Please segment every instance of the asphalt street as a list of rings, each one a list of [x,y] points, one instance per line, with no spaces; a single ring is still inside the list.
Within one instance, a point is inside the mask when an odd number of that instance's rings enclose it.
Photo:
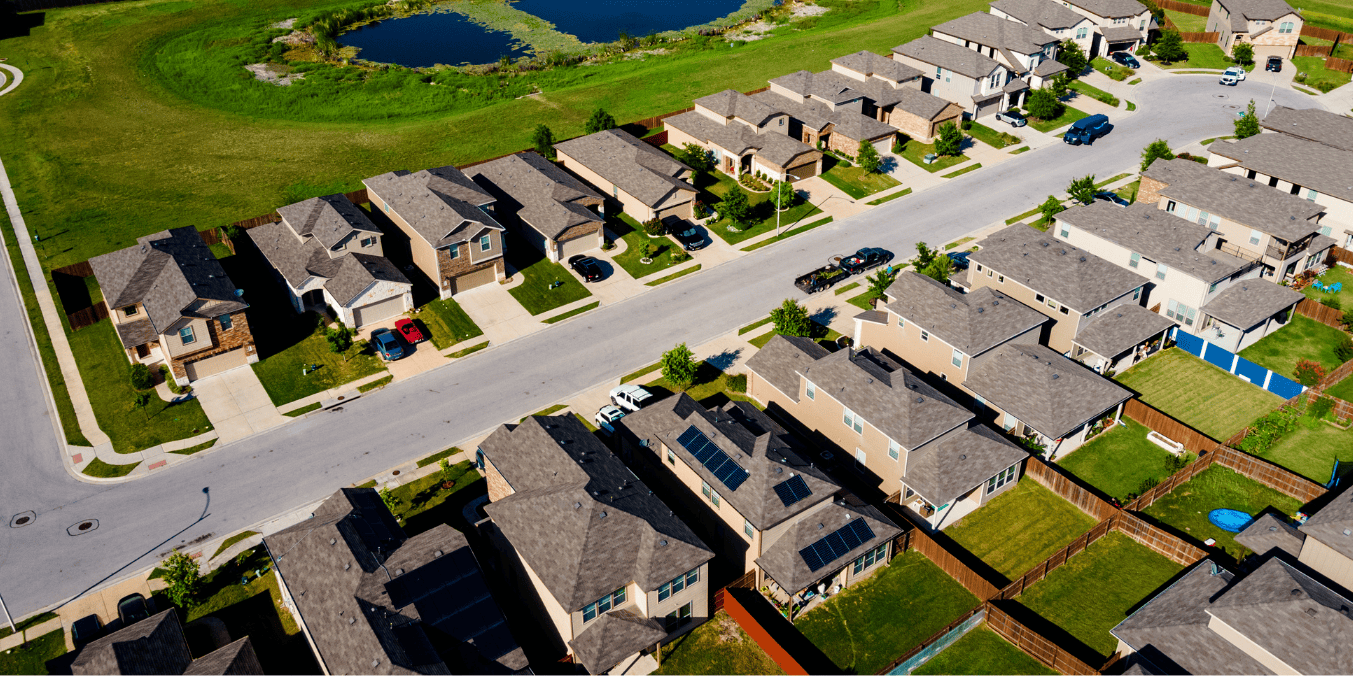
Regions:
[[[785,298],[800,298],[792,277],[823,264],[829,255],[879,245],[907,258],[918,240],[938,244],[1033,207],[1048,195],[1062,192],[1071,178],[1092,173],[1104,178],[1136,168],[1142,148],[1158,136],[1175,146],[1232,133],[1232,120],[1251,97],[1258,101],[1262,117],[1272,82],[1259,75],[1235,88],[1217,86],[1215,75],[1169,77],[1140,85],[1132,100],[1140,107],[1090,148],[1054,145],[963,176],[943,185],[808,232],[559,325],[498,346],[323,413],[211,451],[133,482],[97,486],[75,480],[62,467],[57,439],[6,256],[0,293],[0,347],[13,358],[0,388],[0,458],[0,520],[31,510],[37,517],[27,526],[0,528],[0,595],[18,617],[149,566],[171,547],[211,535],[222,536],[312,502],[342,487],[518,418],[653,361],[675,343],[699,344],[761,317]],[[1297,108],[1315,105],[1305,94],[1277,89],[1277,102]],[[74,536],[67,529],[89,518],[99,521],[97,527]]]

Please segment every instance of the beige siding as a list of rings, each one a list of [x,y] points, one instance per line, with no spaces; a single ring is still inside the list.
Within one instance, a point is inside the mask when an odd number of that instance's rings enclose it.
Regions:
[[[1317,572],[1342,586],[1346,589],[1353,589],[1353,560],[1321,542],[1308,535],[1305,540],[1299,555],[1299,561]]]
[[[442,277],[439,271],[436,252],[430,244],[392,209],[375,191],[368,188],[368,192],[372,209],[383,212],[410,240],[412,262],[430,279],[436,281]]]
[[[172,325],[169,332],[164,335],[161,342],[171,357],[178,357],[213,347],[213,341],[208,328],[208,320],[200,318],[195,318],[187,322],[181,321]],[[191,326],[195,340],[185,346],[180,335],[180,329]]]
[[[575,636],[573,618],[555,598],[524,558],[514,548],[513,552],[517,557],[520,564],[525,571],[537,595],[540,599],[553,626],[555,633],[565,644]]]
[[[486,228],[474,234],[468,245],[470,261],[476,265],[503,255],[504,250],[501,232],[490,228]],[[482,250],[481,239],[487,235],[490,239],[490,249]]]
[[[762,553],[760,532],[754,529],[750,539],[745,532],[745,517],[730,504],[720,490],[723,486],[717,483],[711,484],[711,489],[720,495],[720,505],[716,506],[703,493],[702,480],[695,470],[688,466],[681,456],[672,451],[664,444],[660,444],[655,450],[656,461],[666,470],[673,481],[684,488],[688,504],[698,505],[702,514],[709,515],[723,525],[725,542],[721,548],[726,560],[736,566],[740,565],[743,572],[755,569],[754,560]]]

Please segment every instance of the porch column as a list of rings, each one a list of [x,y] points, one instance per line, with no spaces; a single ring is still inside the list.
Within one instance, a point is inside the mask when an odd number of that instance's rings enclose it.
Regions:
[[[1120,402],[1117,408],[1114,419],[1115,425],[1121,424],[1121,417],[1125,402]]]

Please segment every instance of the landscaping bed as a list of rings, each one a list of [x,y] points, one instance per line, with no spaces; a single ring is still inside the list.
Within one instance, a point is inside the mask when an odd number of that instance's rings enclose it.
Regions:
[[[1299,501],[1225,467],[1214,464],[1145,509],[1142,513],[1160,523],[1169,526],[1179,535],[1205,548],[1203,541],[1211,537],[1217,541],[1216,547],[1237,560],[1249,553],[1248,549],[1234,541],[1234,534],[1213,525],[1208,519],[1208,514],[1215,509],[1235,509],[1257,518],[1266,508],[1273,507],[1279,515],[1290,516],[1302,506]]]
[[[1282,398],[1244,381],[1177,348],[1170,348],[1150,357],[1115,377],[1119,383],[1139,393],[1143,402],[1219,441],[1227,440],[1251,422],[1282,404]]]
[[[1054,675],[1060,673],[1047,667],[1000,636],[983,624],[973,629],[912,672],[916,676],[956,674],[971,675]]]
[[[626,247],[624,251],[609,258],[634,279],[639,279],[677,264],[673,259],[673,254],[679,252],[683,254],[682,263],[686,260],[685,253],[676,242],[667,236],[649,237],[640,224],[628,215],[621,213],[618,218],[607,219],[607,228],[619,240],[623,241]],[[644,258],[644,249],[650,243],[658,249],[647,264],[640,261]]]
[[[945,529],[943,533],[1009,580],[1014,580],[1094,526],[1096,520],[1032,479],[1025,477],[1012,489],[998,496],[972,513],[966,515],[956,524]]]
[[[1320,363],[1327,373],[1338,367],[1342,362],[1336,354],[1335,348],[1346,334],[1337,329],[1303,316],[1294,314],[1288,324],[1239,352],[1241,357],[1291,379],[1295,379],[1295,367],[1298,361],[1311,360]]]
[[[862,168],[838,161],[822,173],[822,178],[854,199],[859,199],[901,184],[899,181],[884,173],[872,172],[866,172]],[[831,161],[824,159],[824,165]]]
[[[1160,446],[1146,439],[1150,429],[1126,417],[1120,420],[1125,423],[1103,433],[1056,462],[1059,466],[1105,494],[1124,503],[1177,471],[1173,455]]]
[[[908,141],[902,146],[901,153],[895,153],[928,172],[935,173],[966,161],[970,158],[963,154],[955,156],[940,156],[933,164],[927,164],[923,161],[926,155],[936,153],[934,144],[925,144],[913,139]]]
[[[748,193],[748,201],[752,208],[753,217],[738,230],[730,231],[731,220],[721,216],[717,222],[707,223],[705,227],[710,234],[719,237],[729,244],[739,243],[775,229],[777,221],[775,208],[770,193]],[[715,171],[697,177],[697,184],[702,190],[703,199],[715,211],[719,210],[719,203],[736,182],[721,172]],[[782,228],[790,228],[802,219],[821,212],[818,208],[806,201],[801,202],[779,213],[779,222]]]
[[[652,673],[661,675],[744,674],[784,674],[779,667],[741,628],[724,610],[719,610],[704,624],[662,646],[661,651],[661,667]]]
[[[521,283],[509,288],[509,292],[533,317],[592,295],[589,290],[561,264],[552,262],[531,244],[517,237],[505,238],[510,266],[516,270],[516,274],[524,278]]]

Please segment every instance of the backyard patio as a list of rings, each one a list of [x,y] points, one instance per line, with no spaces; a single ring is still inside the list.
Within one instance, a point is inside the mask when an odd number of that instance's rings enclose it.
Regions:
[[[1175,456],[1146,438],[1150,429],[1124,416],[1121,424],[1101,434],[1069,455],[1060,458],[1057,462],[1059,466],[1103,493],[1122,502],[1127,502],[1130,495],[1138,494],[1176,471]]]
[[[1115,380],[1138,393],[1143,402],[1219,441],[1225,441],[1258,417],[1281,405],[1283,398],[1244,381],[1177,348],[1171,348],[1155,355],[1116,376]]]
[[[1165,525],[1182,537],[1193,540],[1199,546],[1207,548],[1204,542],[1209,538],[1215,539],[1217,548],[1237,560],[1250,553],[1248,549],[1236,542],[1233,534],[1209,522],[1208,515],[1214,509],[1233,509],[1257,517],[1267,508],[1272,507],[1279,515],[1290,516],[1302,506],[1299,501],[1225,467],[1215,464],[1145,508],[1142,513],[1156,522]]]
[[[963,517],[959,523],[946,529],[942,532],[1009,580],[1014,580],[1095,525],[1094,519],[1032,479],[1025,477],[1019,481],[1015,488],[1000,495],[976,511]]]

